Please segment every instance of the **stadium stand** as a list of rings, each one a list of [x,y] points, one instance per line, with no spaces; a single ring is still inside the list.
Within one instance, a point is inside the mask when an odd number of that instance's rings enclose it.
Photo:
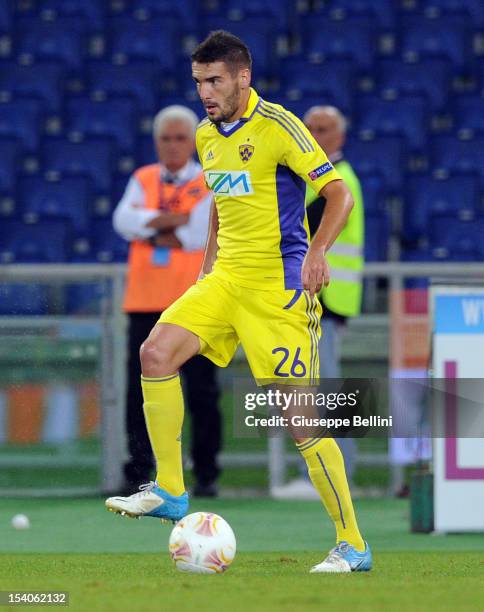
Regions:
[[[405,95],[414,96],[422,96],[430,103],[432,111],[444,111],[450,84],[451,69],[447,61],[439,59],[427,59],[417,63],[408,63],[390,59],[381,61],[378,66],[376,79],[378,83],[378,89],[381,95],[388,98]],[[433,76],[429,80],[429,74]]]
[[[40,152],[40,164],[44,173],[65,176],[87,176],[92,178],[97,193],[109,193],[112,179],[115,169],[115,160],[117,151],[114,143],[109,140],[96,138],[83,140],[79,142],[74,142],[64,139],[52,138],[43,140],[43,146]]]
[[[380,261],[399,255],[404,261],[484,258],[481,246],[474,239],[484,208],[484,150],[483,93],[484,4],[479,0],[423,0],[419,2],[376,0],[224,0],[45,0],[41,2],[13,1],[0,3],[0,256],[2,261],[123,261],[127,247],[111,232],[109,217],[134,167],[155,161],[148,118],[165,104],[184,103],[203,115],[190,74],[189,51],[210,29],[225,27],[244,38],[253,52],[255,84],[262,95],[302,116],[312,104],[333,104],[341,108],[349,118],[349,136],[345,152],[361,178],[367,213],[367,258]],[[454,247],[447,231],[437,240],[436,228],[442,227],[442,216],[471,235],[467,243],[460,238]],[[53,244],[46,244],[44,232],[59,227]]]
[[[62,219],[70,224],[73,230],[78,232],[87,231],[89,226],[89,209],[86,203],[92,201],[92,190],[90,180],[85,178],[75,177],[64,178],[56,181],[49,181],[39,177],[26,177],[21,180],[19,186],[19,197],[23,218],[33,223],[51,218]]]
[[[376,49],[375,43],[377,30],[377,26],[371,19],[358,17],[349,17],[341,21],[332,21],[323,16],[309,14],[304,20],[304,34],[303,41],[304,51],[308,59],[318,60],[331,59],[343,59],[350,60],[361,69],[369,69],[375,57]]]
[[[365,261],[384,261],[388,259],[388,254],[390,231],[390,220],[387,211],[367,211],[365,215]]]
[[[0,137],[3,141],[4,137],[10,138],[12,137],[20,140],[26,152],[33,153],[38,149],[40,142],[40,133],[42,129],[43,112],[40,101],[32,100],[18,99],[18,100],[0,103]]]
[[[463,260],[484,260],[484,216],[482,215],[471,219],[461,220],[447,214],[441,215],[434,215],[430,227],[430,244],[434,251],[440,251],[443,256],[449,256],[454,259],[469,258]]]
[[[87,38],[83,23],[75,18],[59,18],[53,21],[39,21],[34,17],[23,18],[14,34],[15,44],[15,53],[22,63],[29,63],[33,61],[50,60],[59,61],[70,69],[81,69],[87,50]]]
[[[425,238],[428,228],[431,227],[436,216],[446,214],[454,219],[453,223],[459,219],[473,219],[478,211],[478,181],[474,177],[462,176],[455,176],[451,178],[439,179],[431,176],[424,175],[411,177],[406,185],[406,195],[405,200],[407,204],[403,211],[404,225],[404,237],[410,241]]]
[[[6,196],[13,197],[15,193],[17,179],[16,175],[16,171],[21,149],[20,145],[16,139],[1,138],[0,143],[0,196]]]
[[[121,151],[131,151],[135,142],[136,112],[135,106],[129,98],[117,98],[104,101],[95,101],[85,97],[68,99],[66,106],[66,129],[71,136],[89,137],[112,137]]]
[[[323,98],[327,103],[335,105],[348,115],[352,109],[353,100],[352,91],[352,84],[354,76],[354,71],[351,62],[338,60],[312,64],[301,58],[287,58],[281,66],[280,81],[280,86],[287,99],[297,100],[305,99],[309,96]]]
[[[470,46],[470,22],[466,19],[459,19],[453,16],[447,16],[434,19],[426,19],[419,16],[403,18],[401,34],[401,52],[403,57],[410,61],[421,60],[428,58],[444,58],[449,60],[455,68],[462,69],[470,57],[471,50]]]
[[[479,176],[481,185],[481,199],[482,197],[482,189],[484,185],[484,137],[479,137],[467,139],[460,139],[452,135],[444,135],[433,137],[430,141],[429,146],[431,167],[438,173],[443,173],[450,176],[461,174],[474,174]]]
[[[153,113],[156,108],[156,95],[158,76],[158,71],[151,62],[133,62],[126,66],[114,65],[108,62],[97,61],[89,64],[86,74],[88,89],[94,97],[100,99],[120,96],[131,97],[141,112],[146,113]]]
[[[69,226],[62,220],[51,220],[32,224],[28,224],[16,220],[12,221],[5,221],[0,224],[0,263],[51,263],[69,261]]]
[[[93,29],[101,31],[105,24],[105,4],[96,0],[84,0],[80,2],[77,0],[44,0],[42,3],[41,14],[45,19],[52,20],[62,17],[68,17],[80,20]]]
[[[18,284],[2,283],[0,287],[0,315],[27,315],[25,316],[45,314],[48,312],[48,294],[47,287],[42,285],[33,283],[27,284]]]
[[[62,65],[57,63],[45,62],[25,66],[10,62],[3,65],[0,74],[0,94],[3,98],[28,99],[39,100],[47,113],[59,113],[62,106],[63,79],[65,71]]]

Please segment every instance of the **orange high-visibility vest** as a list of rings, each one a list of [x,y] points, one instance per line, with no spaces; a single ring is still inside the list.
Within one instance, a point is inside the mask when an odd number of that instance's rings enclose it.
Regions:
[[[162,312],[183,294],[197,279],[203,261],[203,250],[187,252],[180,248],[169,249],[166,265],[153,264],[154,247],[145,241],[132,241],[129,249],[127,280],[123,308],[125,312]],[[153,164],[139,168],[135,173],[135,177],[144,189],[146,208],[155,210],[161,207],[168,212],[188,214],[200,200],[208,194],[202,172],[195,178],[182,185],[167,184],[160,181],[160,164]]]

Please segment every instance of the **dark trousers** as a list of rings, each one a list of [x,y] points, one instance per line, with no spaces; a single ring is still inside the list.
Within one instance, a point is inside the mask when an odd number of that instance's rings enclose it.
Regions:
[[[219,393],[215,365],[204,356],[195,356],[184,364],[181,369],[184,391],[185,403],[191,415],[191,454],[194,474],[198,483],[209,484],[215,481],[220,472],[217,462],[217,456],[221,446],[221,417],[218,405]],[[144,418],[142,393],[140,381],[141,371],[139,352],[141,345],[159,319],[159,313],[129,313],[128,318],[128,341],[126,427],[128,441],[129,459],[124,468],[126,481],[130,484],[137,485],[150,479],[150,474],[154,466],[154,460]]]

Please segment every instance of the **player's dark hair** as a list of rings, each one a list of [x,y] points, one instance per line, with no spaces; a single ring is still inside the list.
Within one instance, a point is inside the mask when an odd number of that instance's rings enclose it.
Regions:
[[[207,37],[192,53],[191,58],[193,62],[205,64],[220,61],[224,62],[227,66],[230,72],[233,73],[242,68],[252,68],[252,60],[250,52],[248,48],[242,40],[236,36],[224,30],[218,30],[210,33]]]

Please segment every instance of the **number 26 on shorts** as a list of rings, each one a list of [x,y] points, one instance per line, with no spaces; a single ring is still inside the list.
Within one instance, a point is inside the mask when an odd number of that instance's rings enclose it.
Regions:
[[[301,351],[300,346],[296,349],[290,368],[290,372],[286,372],[290,361],[290,350],[283,347],[277,347],[272,350],[272,354],[282,353],[282,358],[274,370],[274,375],[281,377],[288,377],[290,376],[299,378],[306,376],[306,367],[303,361],[299,359]],[[282,371],[284,367],[286,371]]]

